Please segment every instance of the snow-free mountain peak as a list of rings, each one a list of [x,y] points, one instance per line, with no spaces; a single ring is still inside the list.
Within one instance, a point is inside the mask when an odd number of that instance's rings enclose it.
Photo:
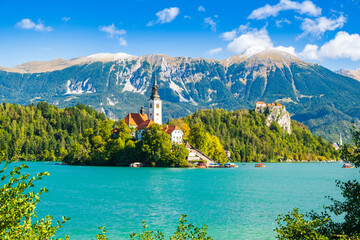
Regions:
[[[334,71],[338,74],[352,78],[357,80],[360,81],[360,68],[358,68],[354,70],[346,69],[341,69],[336,71]]]

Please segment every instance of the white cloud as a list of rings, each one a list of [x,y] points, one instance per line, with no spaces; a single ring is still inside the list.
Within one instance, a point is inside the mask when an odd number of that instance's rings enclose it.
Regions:
[[[286,52],[295,56],[297,56],[297,54],[294,47],[290,46],[290,47],[279,46],[274,48],[274,49],[281,51]]]
[[[319,17],[314,20],[307,18],[304,19],[301,25],[301,29],[304,31],[298,38],[304,37],[305,36],[309,34],[318,37],[322,36],[326,31],[332,31],[337,29],[338,28],[342,28],[344,24],[348,20],[342,15],[338,16],[340,17],[334,19],[323,17]]]
[[[263,28],[259,30],[253,29],[246,33],[244,33],[234,39],[228,44],[227,49],[233,52],[240,53],[241,53],[250,48],[254,47],[269,48],[273,46],[272,40],[270,38],[266,29],[264,28]]]
[[[215,55],[219,53],[223,50],[220,46],[219,48],[217,48],[211,49],[206,52],[207,55]]]
[[[177,16],[180,12],[178,7],[172,7],[170,8],[166,8],[161,11],[160,11],[156,13],[157,19],[157,20],[150,21],[147,25],[147,26],[151,26],[158,23],[162,24],[172,22]]]
[[[295,1],[287,0],[280,0],[279,4],[274,5],[270,5],[268,4],[263,7],[256,9],[252,12],[248,18],[251,19],[265,19],[271,16],[275,17],[276,16],[278,15],[280,11],[290,10],[294,10],[300,13],[301,14],[305,14],[311,16],[317,16],[321,15],[321,8],[317,7],[312,1],[306,0],[301,3]]]
[[[291,23],[291,21],[287,20],[289,19],[284,18],[280,20],[276,20],[276,26],[280,28],[283,27],[284,24],[286,24],[290,25]]]
[[[302,52],[299,54],[302,58],[307,59],[314,60],[319,59],[318,49],[319,47],[317,45],[307,44]]]
[[[221,34],[221,37],[225,40],[231,42],[227,45],[227,49],[232,52],[244,54],[246,56],[251,56],[266,49],[270,48],[289,53],[296,56],[297,54],[294,47],[290,46],[288,47],[280,46],[274,47],[271,39],[269,36],[267,31],[265,27],[259,30],[257,29],[249,28],[249,24],[245,25],[242,25],[238,28],[228,32]]]
[[[64,17],[61,19],[65,22],[67,22],[72,18],[68,17]]]
[[[341,31],[336,34],[335,38],[327,42],[319,48],[319,46],[315,45],[309,45],[311,44],[306,45],[304,49],[299,55],[307,59],[319,59],[328,58],[335,59],[344,58],[348,58],[354,61],[360,60],[360,34],[351,34]]]
[[[110,24],[112,25],[105,26],[101,26],[99,27],[100,31],[102,31],[108,33],[108,35],[112,38],[116,37],[120,35],[125,35],[126,33],[126,31],[122,29],[117,29],[114,24]]]
[[[127,40],[126,42],[125,38],[121,37],[119,37],[119,42],[120,46],[127,46]]]
[[[124,37],[121,36],[126,35],[126,30],[122,29],[117,29],[114,24],[110,24],[112,25],[105,26],[101,26],[100,25],[99,30],[107,33],[110,38],[117,38],[120,46],[127,46],[127,42]]]
[[[49,32],[53,30],[52,27],[48,26],[45,26],[41,20],[38,21],[38,24],[34,23],[31,19],[25,18],[26,19],[22,19],[20,22],[16,23],[15,27],[23,29],[39,31],[40,32]]]
[[[222,33],[220,36],[225,40],[228,41],[230,41],[236,38],[237,35],[244,32],[249,29],[249,23],[245,25],[241,25],[237,28],[231,31]]]
[[[191,17],[187,15],[185,15],[184,18],[187,19],[191,19]]]
[[[234,30],[227,32],[225,32],[220,35],[224,40],[229,41],[230,41],[236,38],[237,34],[237,29],[234,29]]]
[[[211,17],[207,17],[209,18],[205,18],[204,21],[205,25],[209,25],[210,26],[212,31],[215,32],[216,32],[217,25],[216,21],[215,23]]]
[[[198,9],[199,12],[205,12],[205,8],[203,6],[199,6]]]

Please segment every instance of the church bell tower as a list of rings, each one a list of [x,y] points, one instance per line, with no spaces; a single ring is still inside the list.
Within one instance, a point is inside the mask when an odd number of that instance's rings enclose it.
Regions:
[[[158,88],[157,83],[156,76],[154,76],[154,84],[152,88],[152,93],[150,98],[148,101],[148,115],[149,119],[160,125],[162,125],[162,102],[158,93]]]

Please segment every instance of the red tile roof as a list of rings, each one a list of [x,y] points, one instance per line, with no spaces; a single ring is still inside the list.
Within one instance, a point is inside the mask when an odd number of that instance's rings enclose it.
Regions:
[[[137,128],[140,130],[141,129],[145,129],[149,127],[154,124],[157,124],[153,121],[151,120],[147,120],[145,121],[140,124],[139,124]]]
[[[266,103],[261,101],[257,101],[259,102],[256,102],[256,104],[261,104],[266,105]]]
[[[167,126],[162,130],[168,134],[170,134],[175,130],[181,130],[179,127],[175,126]]]
[[[138,126],[144,122],[144,121],[148,120],[148,116],[146,114],[134,113],[129,113],[124,119],[124,120],[127,125]]]

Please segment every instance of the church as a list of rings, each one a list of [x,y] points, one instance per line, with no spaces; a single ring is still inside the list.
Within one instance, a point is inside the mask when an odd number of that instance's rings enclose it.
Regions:
[[[154,124],[163,125],[162,118],[162,102],[159,95],[157,81],[155,75],[154,79],[154,83],[152,87],[152,93],[148,102],[148,113],[147,115],[143,106],[139,113],[129,113],[124,119],[125,123],[128,125],[131,130],[131,136],[137,140],[141,140],[143,132],[149,127]],[[183,143],[183,137],[184,133],[179,127],[175,126],[168,126],[166,125],[163,129],[164,132],[168,134],[172,142],[172,143],[181,144]]]

